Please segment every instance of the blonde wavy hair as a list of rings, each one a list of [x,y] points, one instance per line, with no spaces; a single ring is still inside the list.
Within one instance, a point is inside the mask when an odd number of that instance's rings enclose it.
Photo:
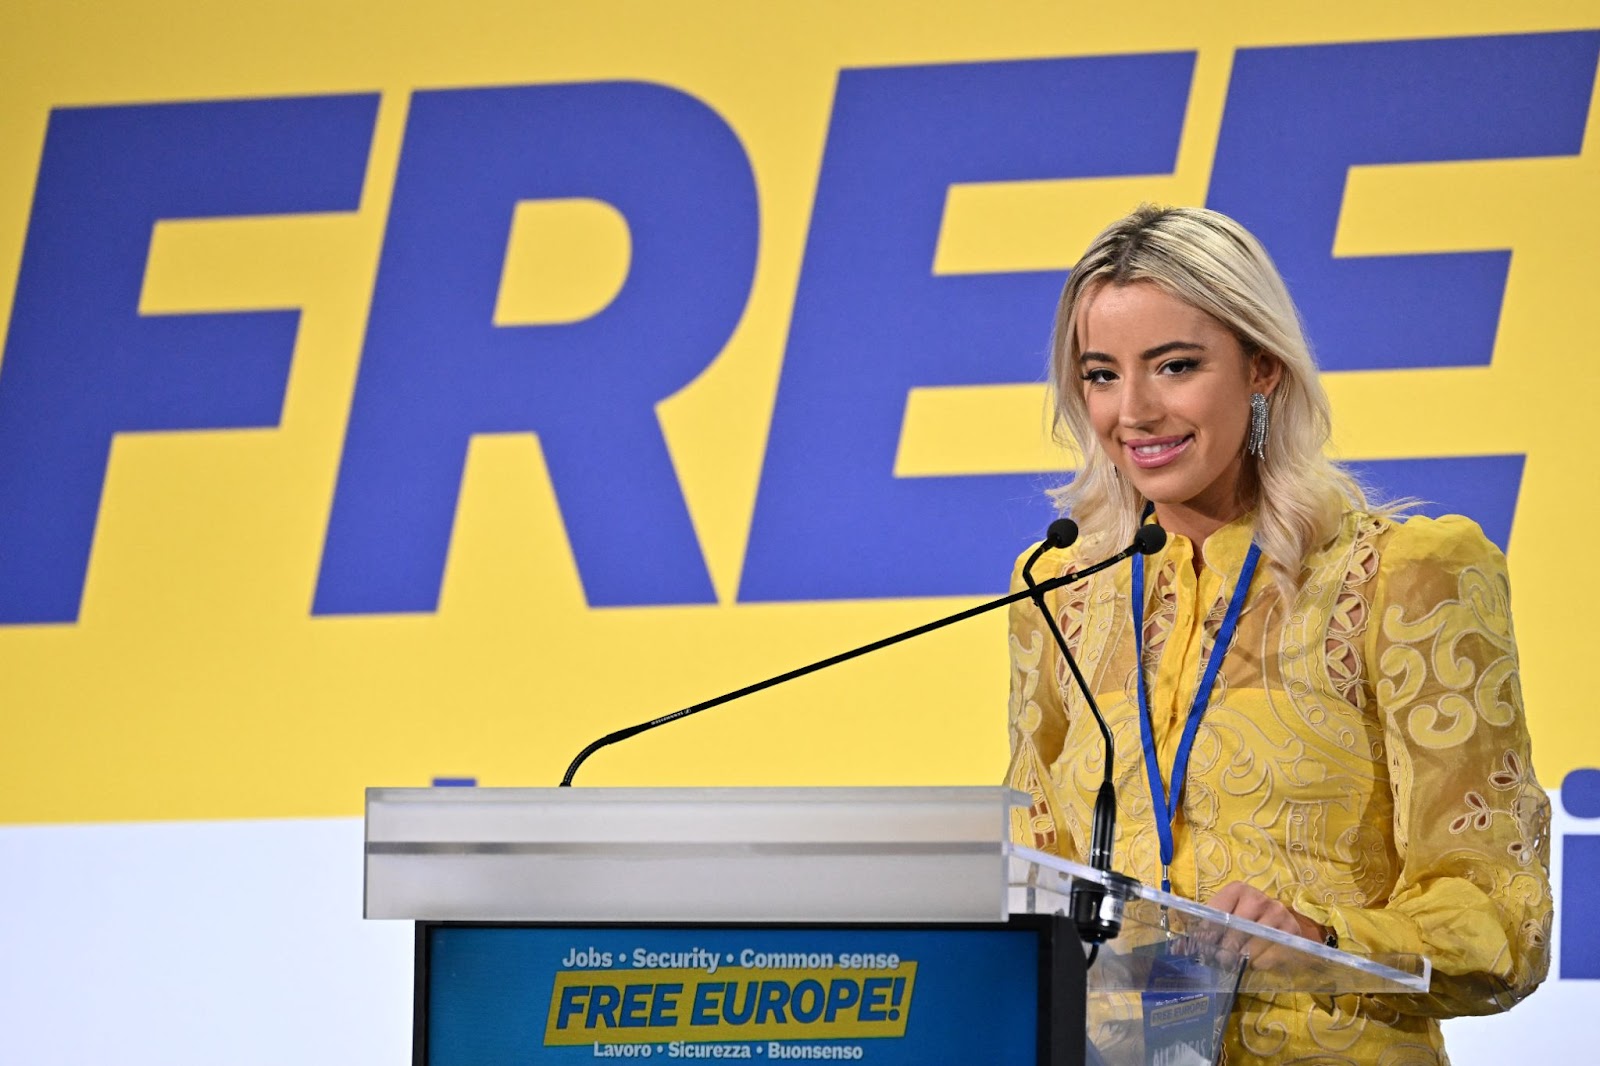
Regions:
[[[1216,319],[1236,336],[1247,357],[1265,353],[1282,363],[1282,375],[1268,402],[1270,428],[1263,460],[1246,456],[1240,505],[1257,509],[1256,539],[1279,587],[1288,593],[1299,587],[1307,556],[1334,536],[1346,508],[1371,509],[1365,491],[1353,477],[1325,454],[1331,431],[1330,406],[1295,307],[1284,282],[1262,245],[1235,220],[1208,209],[1146,205],[1108,226],[1094,240],[1074,268],[1058,303],[1051,348],[1051,376],[1055,401],[1054,436],[1080,454],[1083,461],[1074,481],[1052,492],[1056,504],[1085,530],[1085,547],[1121,546],[1131,541],[1146,501],[1119,473],[1096,439],[1082,390],[1076,317],[1085,297],[1103,286],[1147,282]]]

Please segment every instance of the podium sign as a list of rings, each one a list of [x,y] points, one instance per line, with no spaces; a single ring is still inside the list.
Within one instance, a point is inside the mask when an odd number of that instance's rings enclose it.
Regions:
[[[856,924],[786,925],[418,923],[419,982],[414,1061],[420,1066],[534,1066],[606,1059],[721,1059],[866,1062],[886,1066],[981,1062],[995,1066],[1042,1066],[1062,1059],[1049,1053],[1048,1033],[1082,1033],[1084,993],[1081,954],[1075,932],[1062,920],[1028,915],[1006,923],[869,926]]]

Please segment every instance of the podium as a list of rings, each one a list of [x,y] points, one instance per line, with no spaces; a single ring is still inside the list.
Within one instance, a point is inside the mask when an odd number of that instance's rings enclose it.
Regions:
[[[1320,995],[1426,993],[1430,963],[1418,956],[1358,957],[1010,843],[1011,810],[1028,799],[1006,788],[517,789],[370,789],[366,808],[365,917],[417,923],[413,1061],[419,1066],[565,1063],[604,1058],[717,1058],[1058,1066],[1213,1062],[1235,996],[1304,992]],[[1087,897],[1121,918],[1118,936],[1086,952],[1069,915]]]

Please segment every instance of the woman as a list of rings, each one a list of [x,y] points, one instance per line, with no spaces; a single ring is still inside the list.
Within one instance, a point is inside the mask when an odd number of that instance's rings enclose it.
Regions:
[[[1044,556],[1038,579],[1120,550],[1148,511],[1170,534],[1167,546],[1136,569],[1118,567],[1056,592],[1048,601],[1113,731],[1119,808],[1114,868],[1259,923],[1359,953],[1418,952],[1434,962],[1429,996],[1241,999],[1227,1039],[1230,1063],[1444,1063],[1438,1018],[1506,1010],[1540,983],[1549,963],[1548,803],[1533,776],[1522,709],[1504,558],[1468,519],[1396,519],[1325,456],[1330,408],[1288,292],[1260,243],[1234,221],[1208,210],[1142,208],[1103,231],[1075,268],[1059,304],[1051,359],[1058,423],[1083,456],[1082,469],[1057,500],[1086,533],[1076,547]],[[1012,609],[1011,783],[1036,801],[1015,829],[1020,841],[1079,860],[1087,853],[1090,815],[1104,769],[1101,737],[1037,611],[1025,601]],[[1172,779],[1188,721],[1199,716],[1184,768]],[[1196,697],[1214,658],[1215,683]],[[1231,638],[1218,642],[1234,606]],[[1160,818],[1169,790],[1176,809]]]

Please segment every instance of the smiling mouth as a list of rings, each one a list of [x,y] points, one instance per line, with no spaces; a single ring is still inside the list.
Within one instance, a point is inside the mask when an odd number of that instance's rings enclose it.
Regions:
[[[1125,443],[1126,448],[1134,463],[1141,468],[1148,469],[1164,466],[1179,457],[1193,441],[1193,435],[1146,440],[1135,443]]]

